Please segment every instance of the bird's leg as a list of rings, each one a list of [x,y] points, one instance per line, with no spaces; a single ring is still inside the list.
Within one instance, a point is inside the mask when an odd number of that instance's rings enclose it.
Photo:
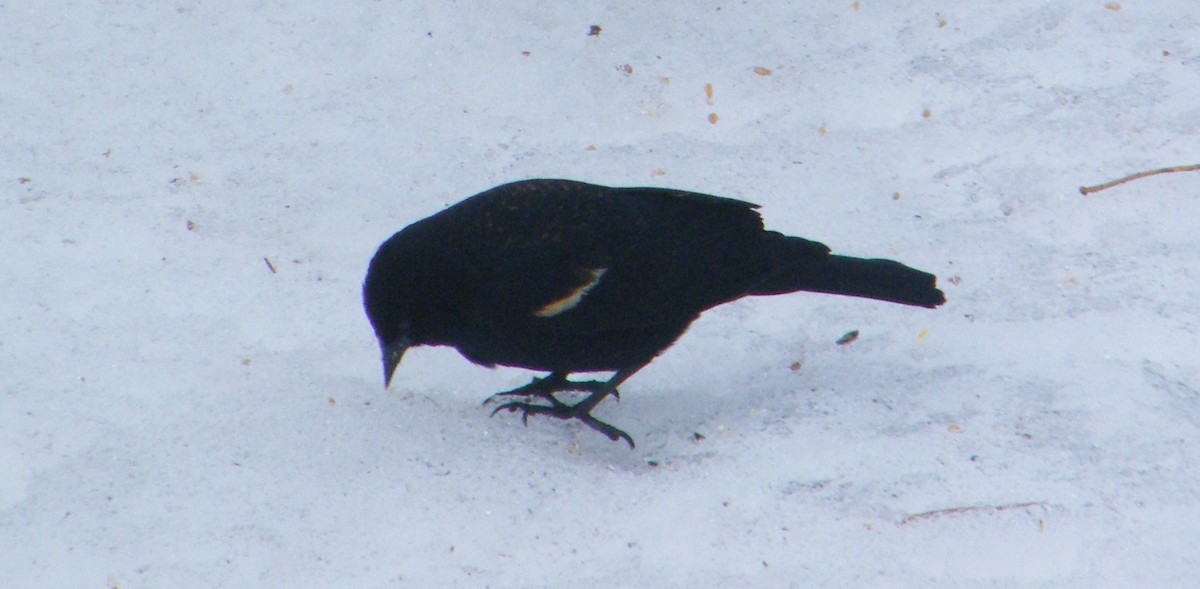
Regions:
[[[489,401],[499,396],[527,396],[544,398],[551,402],[550,406],[541,405],[524,402],[510,402],[499,406],[493,410],[492,415],[502,410],[511,412],[522,411],[522,423],[526,424],[529,414],[540,414],[562,419],[575,419],[615,441],[624,440],[632,449],[635,445],[631,437],[625,432],[590,415],[590,411],[610,394],[617,396],[617,387],[643,366],[618,370],[608,381],[592,381],[574,382],[566,380],[566,373],[553,373],[544,379],[535,379],[530,385],[492,396]],[[558,400],[552,393],[564,391],[581,391],[590,393],[587,397],[574,405],[568,405]]]
[[[506,397],[536,397],[548,401],[554,407],[568,407],[554,396],[555,392],[566,390],[561,387],[568,382],[566,372],[554,372],[543,378],[534,378],[531,383],[515,389],[494,394],[483,401],[483,405],[497,402]]]
[[[555,372],[543,378],[534,378],[531,383],[515,389],[494,394],[483,401],[483,406],[500,401],[506,397],[536,397],[547,401],[553,406],[563,406],[570,407],[556,398],[554,394],[560,392],[582,392],[593,393],[608,391],[608,393],[619,399],[619,392],[615,389],[609,390],[610,381],[568,381],[566,372]]]

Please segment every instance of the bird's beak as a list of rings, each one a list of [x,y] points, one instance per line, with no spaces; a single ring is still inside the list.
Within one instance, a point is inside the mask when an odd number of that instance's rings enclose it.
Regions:
[[[412,340],[406,337],[402,337],[388,344],[381,343],[382,359],[384,371],[385,385],[385,389],[390,385],[390,381],[406,350],[413,345]]]

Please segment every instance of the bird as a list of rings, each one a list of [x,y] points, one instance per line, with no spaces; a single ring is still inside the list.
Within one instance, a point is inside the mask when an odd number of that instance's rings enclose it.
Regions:
[[[946,301],[934,275],[891,260],[836,256],[822,243],[765,229],[756,204],[730,198],[660,187],[611,187],[565,179],[527,179],[495,186],[405,227],[381,244],[370,262],[363,286],[363,304],[383,356],[384,386],[388,388],[406,350],[415,346],[452,346],[473,363],[488,367],[501,365],[548,373],[523,386],[490,396],[484,403],[498,403],[491,414],[519,411],[526,426],[531,414],[576,421],[614,440],[636,447],[630,435],[590,414],[608,396],[619,399],[618,387],[676,342],[694,320],[710,308],[748,296],[777,295],[802,291],[859,297],[933,309]],[[608,380],[580,381],[568,377],[579,372],[613,372]],[[571,404],[560,393],[587,393]]]

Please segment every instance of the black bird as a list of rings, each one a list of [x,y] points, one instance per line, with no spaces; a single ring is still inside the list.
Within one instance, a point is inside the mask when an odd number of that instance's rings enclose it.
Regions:
[[[381,348],[386,387],[407,348],[419,345],[452,345],[471,362],[490,367],[498,364],[550,372],[525,386],[491,396],[488,401],[514,398],[493,410],[521,411],[523,421],[532,413],[577,420],[613,439],[635,445],[630,435],[589,415],[599,402],[673,343],[704,310],[742,297],[806,291],[854,296],[932,308],[946,301],[934,276],[890,260],[864,259],[834,255],[821,243],[764,230],[756,205],[732,199],[663,188],[614,188],[567,180],[542,179],[513,182],[485,191],[401,230],[382,244],[371,261],[363,287],[364,306]],[[570,381],[569,372],[616,371],[608,381]],[[561,392],[583,392],[589,395],[572,406],[554,395]]]

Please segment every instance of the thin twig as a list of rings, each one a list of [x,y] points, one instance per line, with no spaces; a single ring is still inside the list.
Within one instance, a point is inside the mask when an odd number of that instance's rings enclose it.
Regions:
[[[267,257],[263,257],[263,260],[268,268],[272,274],[277,274],[277,269]]]
[[[1177,166],[1158,169],[1133,174],[1105,183],[1093,186],[1084,186],[1079,189],[1081,194],[1086,195],[1103,190],[1131,181],[1159,174],[1181,172],[1196,171],[1200,171],[1200,164],[1192,165]]]
[[[1033,501],[996,505],[977,505],[938,509],[909,515],[901,521],[901,525],[921,520],[933,519],[944,516],[975,512],[991,512],[995,513],[1013,510],[1045,506],[1045,502],[1039,501]]]

